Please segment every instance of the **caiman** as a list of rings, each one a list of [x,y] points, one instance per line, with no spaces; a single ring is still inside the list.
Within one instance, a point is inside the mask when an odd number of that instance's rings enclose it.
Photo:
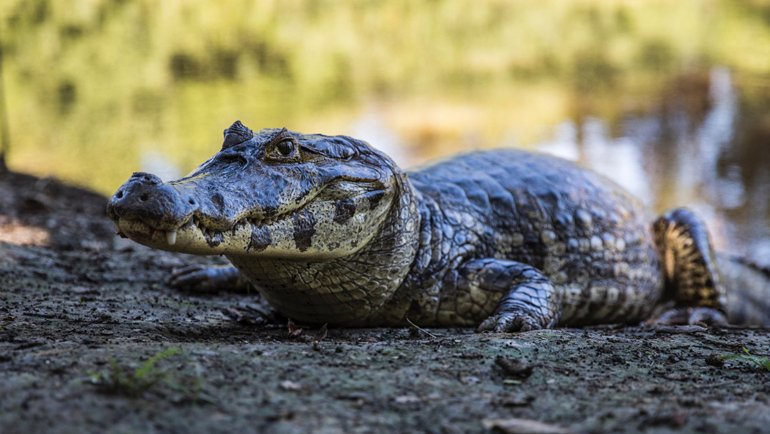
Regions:
[[[618,185],[603,176],[556,157],[510,149],[465,154],[413,172],[403,172],[388,156],[361,140],[346,136],[306,135],[284,129],[264,129],[255,133],[238,121],[225,130],[223,148],[186,177],[168,183],[149,173],[134,173],[110,200],[106,210],[121,234],[153,248],[202,255],[224,255],[234,267],[207,268],[190,267],[175,273],[170,280],[176,287],[227,288],[248,280],[277,312],[299,323],[347,326],[476,326],[483,331],[509,332],[604,323],[636,323],[646,320],[669,324],[703,323],[715,325],[727,323],[726,286],[759,287],[767,283],[767,271],[736,260],[717,260],[704,224],[688,209],[675,209],[654,220],[645,208]],[[744,300],[734,316],[767,319],[766,312],[751,312],[753,304]]]

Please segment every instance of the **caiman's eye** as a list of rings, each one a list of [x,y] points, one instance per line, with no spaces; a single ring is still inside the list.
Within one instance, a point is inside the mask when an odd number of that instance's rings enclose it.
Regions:
[[[266,159],[278,162],[300,161],[299,145],[291,138],[284,138],[268,146],[266,154]]]
[[[301,154],[301,147],[294,137],[284,129],[277,134],[272,140],[265,145],[265,152],[264,156],[266,160],[278,163],[297,162],[302,161],[303,157]]]
[[[295,146],[294,142],[290,139],[286,139],[279,142],[276,146],[277,150],[279,154],[285,157],[289,156],[294,152]]]

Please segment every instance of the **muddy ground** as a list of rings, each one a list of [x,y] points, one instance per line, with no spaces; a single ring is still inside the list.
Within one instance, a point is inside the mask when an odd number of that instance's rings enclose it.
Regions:
[[[770,372],[743,360],[722,361],[721,355],[741,353],[743,347],[760,356],[770,352],[769,330],[617,327],[547,330],[515,335],[478,334],[462,329],[291,330],[285,324],[260,324],[257,296],[232,294],[183,294],[163,283],[171,269],[191,262],[218,263],[220,258],[199,258],[154,251],[117,237],[104,215],[104,197],[49,180],[14,174],[0,175],[0,433],[296,432],[596,432],[766,432],[770,424]]]

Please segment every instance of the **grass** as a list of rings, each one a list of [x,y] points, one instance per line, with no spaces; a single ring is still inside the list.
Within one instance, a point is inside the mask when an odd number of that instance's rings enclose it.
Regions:
[[[103,371],[91,373],[89,377],[90,383],[96,386],[101,393],[124,396],[131,398],[138,398],[151,391],[157,394],[166,396],[177,402],[186,401],[197,402],[201,401],[202,379],[196,375],[186,375],[164,363],[177,356],[182,354],[181,348],[173,347],[158,352],[139,364],[121,363],[114,359],[109,360],[109,367]]]
[[[748,348],[744,347],[742,349],[742,353],[738,354],[730,354],[722,355],[721,358],[724,361],[737,361],[749,364],[760,370],[770,371],[770,357],[764,356],[759,356],[751,354]]]

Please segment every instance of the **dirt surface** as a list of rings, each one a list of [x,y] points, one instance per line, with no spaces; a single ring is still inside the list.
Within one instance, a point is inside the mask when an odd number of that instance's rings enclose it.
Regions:
[[[476,334],[471,330],[437,329],[304,330],[260,322],[258,297],[240,294],[182,294],[164,284],[170,269],[191,263],[222,263],[221,258],[201,258],[155,251],[118,238],[104,215],[104,197],[58,183],[15,174],[0,175],[0,433],[160,432],[538,432],[765,432],[770,424],[770,372],[743,360],[722,361],[720,355],[741,353],[743,346],[755,355],[767,355],[770,343],[768,330],[628,327],[548,330],[514,335]]]

